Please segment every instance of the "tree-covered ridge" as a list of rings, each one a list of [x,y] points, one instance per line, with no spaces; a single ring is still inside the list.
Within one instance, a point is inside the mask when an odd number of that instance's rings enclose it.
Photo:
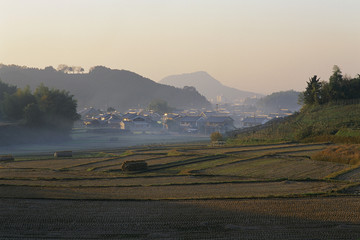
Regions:
[[[78,115],[76,111],[77,103],[73,96],[66,91],[61,91],[57,89],[50,89],[42,84],[32,93],[29,87],[26,87],[22,89],[0,82],[0,91],[2,98],[0,98],[0,102],[2,117],[10,121],[17,121],[29,127],[38,127],[61,130],[67,131],[71,129],[75,120],[78,119]]]
[[[333,68],[333,73],[330,77],[328,82],[322,81],[315,75],[307,81],[307,86],[305,91],[304,91],[301,99],[305,105],[319,104],[323,104],[339,100],[358,99],[360,98],[360,74],[355,78],[348,77],[343,75],[339,67],[335,65]]]
[[[288,109],[292,111],[296,111],[300,109],[300,105],[298,104],[298,100],[300,92],[294,91],[295,90],[290,90],[288,91],[282,91],[273,93],[264,97],[259,100],[256,104],[257,109],[262,111],[265,112],[271,113],[272,112],[277,112],[281,109]]]
[[[153,99],[163,99],[171,106],[179,109],[194,108],[211,108],[211,104],[207,100],[207,99],[196,91],[191,91],[187,89],[182,89],[157,83],[149,79],[132,72],[125,70],[110,69],[102,66],[92,67],[88,73],[82,72],[80,67],[69,67],[65,65],[60,65],[57,70],[50,66],[44,69],[30,68],[11,65],[4,65],[0,64],[0,78],[5,82],[23,88],[28,85],[33,90],[42,83],[50,88],[61,89],[71,92],[77,100],[79,108],[88,107],[93,107],[103,109],[107,109],[110,105],[120,111],[125,111],[132,108],[146,108]]]

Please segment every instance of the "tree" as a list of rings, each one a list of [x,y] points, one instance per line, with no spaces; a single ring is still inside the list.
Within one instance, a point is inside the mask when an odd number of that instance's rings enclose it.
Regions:
[[[73,72],[74,74],[75,72],[79,74],[79,73],[83,73],[84,72],[84,68],[83,68],[80,66],[72,66]]]
[[[69,71],[69,66],[68,66],[64,64],[60,64],[57,69],[57,71],[63,72],[64,73],[68,73]]]
[[[77,103],[69,93],[65,91],[61,91],[57,89],[50,89],[42,84],[35,90],[34,95],[39,108],[42,113],[42,122],[47,126],[54,128],[69,130],[72,128],[73,122],[80,118],[76,111]]]
[[[168,106],[168,103],[166,101],[159,99],[155,100],[154,100],[149,104],[148,109],[158,113],[163,114],[172,110],[172,108]]]
[[[320,103],[322,104],[327,103],[332,100],[331,93],[330,84],[328,82],[324,81],[322,81],[321,84],[321,99]]]
[[[0,119],[2,119],[3,115],[2,106],[2,102],[5,97],[6,94],[10,95],[15,93],[17,91],[17,87],[16,86],[12,86],[1,81],[1,78],[0,80]]]
[[[335,100],[344,99],[345,97],[344,92],[342,88],[343,82],[343,77],[342,73],[340,69],[337,65],[334,65],[333,68],[333,73],[330,77],[329,80],[330,100]]]
[[[6,118],[10,120],[20,120],[24,118],[24,109],[27,105],[32,103],[36,103],[36,99],[35,98],[31,93],[29,86],[28,86],[23,89],[17,89],[16,93],[9,95],[11,94],[6,93],[1,105],[2,105],[2,111]]]
[[[43,124],[42,119],[42,114],[43,114],[40,110],[38,105],[35,103],[30,103],[24,108],[23,113],[24,111],[24,116],[25,124],[32,127],[35,126],[40,126]]]
[[[307,82],[307,87],[304,93],[303,92],[304,103],[307,104],[316,104],[320,103],[321,97],[320,90],[321,92],[321,83],[319,78],[315,75],[311,78],[309,78],[309,82]]]
[[[221,133],[217,132],[213,132],[210,136],[211,141],[215,142],[218,141],[222,141],[223,139],[223,137]]]
[[[52,66],[48,66],[44,68],[45,71],[50,72],[55,72],[56,71]]]
[[[0,103],[3,100],[6,93],[11,95],[12,94],[16,92],[17,91],[17,87],[15,86],[10,85],[5,83],[1,81],[1,78],[0,80]]]
[[[197,92],[196,88],[192,86],[184,86],[183,89],[187,91],[193,92]]]
[[[108,107],[107,110],[107,112],[112,112],[116,111],[116,109],[112,107]]]
[[[79,116],[76,111],[77,104],[72,95],[65,91],[61,91],[56,89],[50,89],[42,84],[32,94],[29,87],[22,89],[18,89],[14,94],[5,93],[5,97],[1,104],[2,109],[4,114],[7,119],[17,121],[21,120],[25,124],[28,126],[39,126],[66,131],[70,130],[72,128],[73,122],[79,118]]]
[[[327,103],[332,101],[352,99],[356,99],[360,98],[360,74],[356,78],[352,78],[348,75],[343,76],[343,75],[339,67],[336,64],[333,68],[333,73],[330,77],[328,82],[324,81],[320,82],[316,75],[314,77],[310,78],[306,89],[301,96],[300,101],[302,100],[304,104],[322,104]]]

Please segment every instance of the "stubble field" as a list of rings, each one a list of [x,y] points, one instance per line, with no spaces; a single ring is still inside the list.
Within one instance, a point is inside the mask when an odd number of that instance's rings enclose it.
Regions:
[[[358,168],[351,165],[311,160],[310,155],[325,148],[326,144],[279,144],[259,146],[233,146],[213,147],[205,145],[183,145],[179,146],[171,145],[108,150],[104,152],[75,152],[72,158],[55,158],[46,155],[38,156],[18,156],[14,162],[0,162],[0,191],[1,211],[0,238],[60,238],[87,239],[91,238],[156,239],[201,239],[208,238],[227,239],[231,238],[254,239],[360,239],[360,206]],[[145,160],[149,167],[147,171],[131,172],[121,172],[121,163],[130,160]]]

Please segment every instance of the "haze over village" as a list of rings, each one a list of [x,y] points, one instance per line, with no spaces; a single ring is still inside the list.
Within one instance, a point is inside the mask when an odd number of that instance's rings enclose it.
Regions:
[[[265,123],[274,118],[279,118],[290,115],[301,107],[298,102],[299,92],[291,91],[278,92],[267,96],[257,93],[243,91],[225,86],[205,72],[197,72],[179,75],[174,75],[166,77],[158,84],[135,73],[122,70],[114,70],[101,66],[93,67],[89,73],[82,73],[82,67],[68,66],[62,63],[56,70],[51,66],[41,69],[30,68],[11,65],[0,65],[0,74],[6,83],[14,84],[20,87],[29,86],[34,89],[40,84],[51,87],[63,89],[73,94],[78,104],[78,112],[81,117],[74,123],[77,128],[102,128],[122,130],[126,133],[168,133],[209,134],[216,132],[226,133],[237,128],[251,127]],[[27,81],[23,81],[25,75]]]

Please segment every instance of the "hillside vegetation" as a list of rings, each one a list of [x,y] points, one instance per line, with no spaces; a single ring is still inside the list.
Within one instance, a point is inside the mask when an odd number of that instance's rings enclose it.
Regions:
[[[351,79],[343,77],[339,68],[335,65],[334,70],[329,82],[322,82],[315,76],[311,78],[306,89],[301,95],[301,99],[304,104],[300,112],[294,114],[286,118],[273,120],[264,125],[253,128],[236,131],[232,133],[233,138],[229,142],[236,143],[250,143],[292,141],[316,142],[355,143],[360,143],[360,101],[359,97],[356,93],[360,92],[360,77]]]
[[[285,141],[325,141],[351,143],[360,143],[360,104],[347,104],[349,105],[343,104],[313,105],[304,107],[300,112],[286,118],[273,120],[262,126],[249,129],[240,130],[233,133],[233,138],[229,142],[238,143],[278,142]]]

